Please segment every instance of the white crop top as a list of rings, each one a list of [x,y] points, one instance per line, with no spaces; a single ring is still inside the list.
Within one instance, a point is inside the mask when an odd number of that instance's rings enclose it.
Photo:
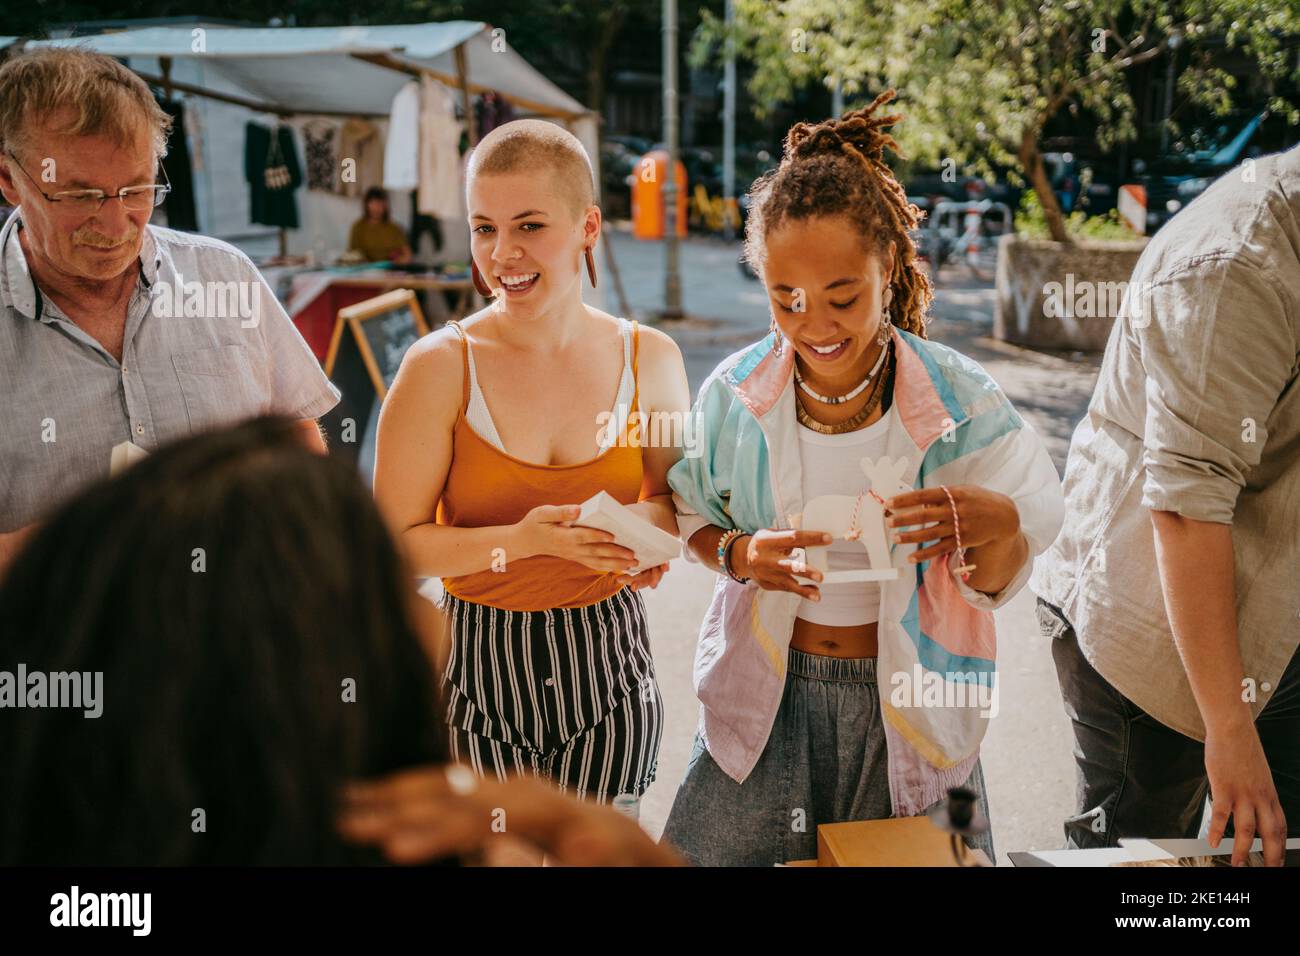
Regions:
[[[892,406],[878,421],[862,429],[838,435],[824,435],[800,425],[798,429],[802,475],[802,494],[805,502],[822,495],[857,495],[866,491],[867,483],[859,462],[862,457],[878,458],[884,453],[886,437],[895,412]],[[879,620],[880,588],[879,582],[820,583],[821,601],[800,600],[797,618],[814,623],[833,626],[851,626],[871,623]],[[827,564],[830,571],[866,568],[870,565],[862,542],[837,539],[828,547]]]
[[[622,435],[631,411],[631,404],[635,391],[635,377],[631,366],[632,325],[629,320],[620,317],[619,322],[624,348],[624,366],[609,426],[602,433],[599,447],[602,454],[617,437]],[[470,391],[465,416],[471,428],[486,441],[505,454],[506,450],[496,428],[477,378],[473,354],[466,338]]]

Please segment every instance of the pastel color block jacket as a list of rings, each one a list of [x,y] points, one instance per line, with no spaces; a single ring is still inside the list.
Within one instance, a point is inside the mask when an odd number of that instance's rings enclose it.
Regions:
[[[900,578],[882,583],[877,670],[886,735],[893,815],[916,816],[969,778],[987,725],[995,671],[995,631],[992,611],[1018,592],[1029,576],[1033,556],[1001,593],[989,596],[970,589],[948,566],[952,555],[912,566],[905,559],[918,545],[894,545],[891,550]],[[1042,553],[1059,534],[1064,505],[1058,473],[1035,432],[1017,413],[999,387],[979,365],[950,348],[895,329],[894,415],[886,438],[885,455],[909,459],[902,480],[914,488],[970,484],[1001,492],[1015,500],[1031,555]],[[788,344],[778,352],[770,335],[724,360],[702,386],[695,406],[700,444],[669,471],[683,542],[707,524],[753,532],[765,528],[787,528],[804,507],[793,379],[793,350]],[[700,732],[711,756],[729,776],[743,783],[764,750],[781,701],[799,594],[764,590],[720,575],[700,633],[693,678],[701,704]]]

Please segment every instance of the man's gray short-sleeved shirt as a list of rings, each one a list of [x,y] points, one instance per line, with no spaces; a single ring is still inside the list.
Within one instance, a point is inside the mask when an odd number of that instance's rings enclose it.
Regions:
[[[20,244],[21,210],[16,210],[0,230],[0,532],[13,531],[39,519],[86,484],[108,475],[111,448],[128,440],[150,451],[172,440],[263,414],[279,414],[298,419],[318,418],[336,404],[340,395],[249,258],[221,240],[149,226],[142,240],[139,281],[128,305],[121,363],[115,360],[95,339],[70,321],[34,283]]]

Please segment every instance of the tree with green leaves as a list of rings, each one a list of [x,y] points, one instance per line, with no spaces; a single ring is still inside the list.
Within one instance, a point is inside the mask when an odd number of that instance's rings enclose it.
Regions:
[[[995,165],[1010,168],[1031,185],[1043,209],[1052,239],[1069,242],[1062,211],[1043,164],[1042,143],[1045,126],[1058,115],[1088,110],[1097,121],[1099,144],[1104,150],[1136,137],[1135,106],[1126,81],[1127,70],[1182,47],[1188,60],[1178,79],[1178,90],[1188,101],[1221,115],[1231,109],[1234,78],[1215,64],[1208,41],[1214,40],[1249,57],[1270,80],[1300,79],[1300,64],[1286,42],[1300,36],[1300,5],[1294,0],[847,0],[735,0],[734,41],[738,54],[754,66],[749,88],[760,113],[769,104],[788,99],[796,88],[808,83],[841,84],[846,95],[870,97],[875,91],[893,86],[908,117],[895,136],[910,159],[935,165],[946,161],[989,174]],[[719,17],[710,15],[696,32],[691,56],[698,64],[718,56],[727,33]],[[1268,107],[1286,114],[1290,123],[1300,121],[1295,105],[1276,95]]]

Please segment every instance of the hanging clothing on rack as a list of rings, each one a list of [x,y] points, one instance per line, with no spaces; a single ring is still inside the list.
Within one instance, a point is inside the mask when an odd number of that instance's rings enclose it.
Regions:
[[[320,119],[312,119],[301,125],[306,167],[306,184],[308,189],[334,191],[339,181],[339,168],[337,154],[339,124]]]
[[[384,159],[383,184],[386,189],[396,191],[416,189],[418,185],[420,124],[419,107],[419,84],[413,80],[402,87],[392,101]]]
[[[160,107],[173,119],[167,153],[162,160],[163,169],[172,187],[164,202],[164,209],[168,228],[184,231],[198,231],[192,164],[187,133],[186,110],[182,101],[164,99],[157,97]]]
[[[462,180],[459,171],[461,127],[456,118],[454,95],[444,84],[426,74],[421,77],[419,123],[419,175],[417,206],[419,212],[443,219],[460,219],[464,217]]]
[[[245,171],[250,193],[250,222],[286,228],[298,228],[299,223],[295,192],[302,183],[302,172],[291,128],[283,123],[273,129],[251,122],[246,125]]]
[[[361,197],[368,188],[381,184],[383,179],[384,152],[379,128],[373,123],[364,119],[355,118],[344,121],[339,134],[338,160],[339,175],[336,181],[336,189],[342,195],[355,198]]]
[[[510,102],[494,91],[488,91],[481,95],[475,103],[477,127],[479,138],[485,136],[494,129],[516,118],[514,107]]]
[[[410,226],[408,232],[408,244],[417,260],[424,261],[421,255],[420,240],[425,231],[431,235],[434,253],[440,252],[443,245],[443,237],[441,227],[437,219],[419,211],[417,192],[412,191],[411,196],[411,211]]]

